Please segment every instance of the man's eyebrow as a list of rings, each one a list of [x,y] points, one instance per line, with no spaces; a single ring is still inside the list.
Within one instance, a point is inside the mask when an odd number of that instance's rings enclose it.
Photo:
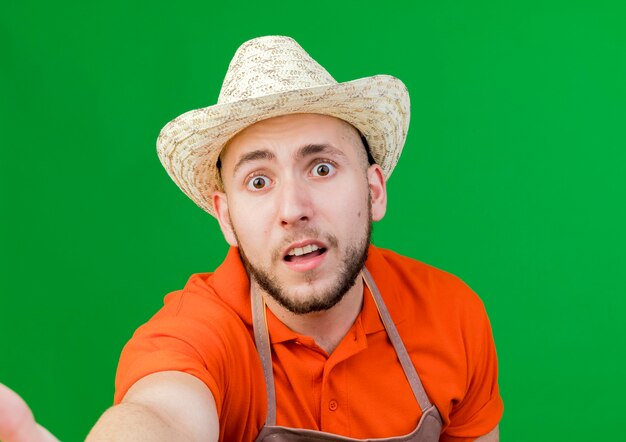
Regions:
[[[259,160],[270,160],[275,159],[275,155],[268,150],[255,150],[242,155],[239,159],[234,167],[233,174],[235,174],[240,167],[246,163]]]
[[[294,154],[297,159],[301,159],[310,156],[324,153],[342,156],[346,157],[345,156],[344,152],[329,144],[309,144],[302,147]]]

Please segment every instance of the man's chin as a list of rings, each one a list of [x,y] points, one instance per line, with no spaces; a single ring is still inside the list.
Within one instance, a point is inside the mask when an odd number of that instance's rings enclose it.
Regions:
[[[284,309],[296,315],[304,315],[318,313],[326,311],[332,308],[338,304],[344,296],[346,294],[341,294],[330,298],[322,299],[314,299],[299,297],[286,297],[288,296],[278,297],[274,294],[268,293],[268,295]]]
[[[300,315],[326,311],[336,306],[345,296],[354,285],[356,278],[351,281],[347,281],[339,279],[331,280],[326,280],[320,279],[292,285],[288,284],[280,284],[281,290],[276,290],[276,285],[270,286],[263,284],[258,281],[260,287],[276,302],[282,307],[292,313]]]

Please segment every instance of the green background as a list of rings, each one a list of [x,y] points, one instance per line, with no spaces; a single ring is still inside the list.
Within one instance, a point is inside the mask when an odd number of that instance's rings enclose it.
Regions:
[[[625,338],[626,112],[626,8],[622,1],[587,1],[291,2],[158,2],[120,0],[99,2],[2,2],[0,14],[0,379],[26,397],[39,420],[65,441],[80,440],[112,400],[114,374],[120,350],[133,331],[159,308],[166,293],[182,287],[190,273],[213,270],[227,250],[215,221],[189,201],[168,178],[155,155],[155,137],[166,122],[185,111],[214,104],[229,61],[240,42],[261,34],[291,35],[340,82],[385,72],[405,81],[412,96],[412,124],[402,158],[389,183],[389,215],[375,226],[374,242],[460,275],[480,294],[490,315],[499,354],[501,391],[506,404],[501,429],[504,441],[620,439],[625,381]]]

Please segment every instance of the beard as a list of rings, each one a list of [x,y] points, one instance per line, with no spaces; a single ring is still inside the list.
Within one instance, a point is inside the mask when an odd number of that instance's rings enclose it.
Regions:
[[[328,310],[340,302],[348,291],[354,286],[356,280],[364,266],[368,256],[368,248],[371,240],[372,226],[370,205],[370,212],[363,235],[353,244],[349,245],[344,252],[342,262],[337,270],[330,287],[311,296],[306,299],[299,299],[294,294],[290,294],[288,288],[281,284],[278,278],[270,271],[254,264],[247,257],[239,241],[238,252],[250,279],[255,281],[264,291],[284,308],[292,313],[300,315]],[[327,244],[337,247],[338,243],[337,238],[331,235],[321,235],[314,229],[304,229],[298,234],[318,238],[323,237]],[[278,251],[274,256],[274,261],[282,259]],[[314,281],[314,274],[306,277],[308,282]],[[290,239],[287,243],[294,241]]]

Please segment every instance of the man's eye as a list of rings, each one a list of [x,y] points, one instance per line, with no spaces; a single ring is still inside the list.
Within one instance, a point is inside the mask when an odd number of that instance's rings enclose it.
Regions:
[[[258,175],[260,176],[255,176],[250,179],[247,184],[247,188],[250,190],[261,190],[268,186],[270,184],[270,180],[266,176]]]
[[[325,162],[324,163],[320,163],[316,164],[313,168],[312,173],[314,176],[325,177],[330,175],[333,174],[335,169],[333,165],[329,163]]]

